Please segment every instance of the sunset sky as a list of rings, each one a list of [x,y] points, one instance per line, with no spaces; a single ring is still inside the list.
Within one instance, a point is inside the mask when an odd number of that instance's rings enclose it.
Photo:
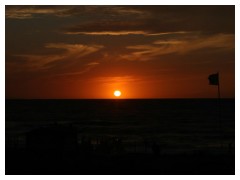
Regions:
[[[113,94],[114,90],[120,90],[122,94],[119,98],[217,98],[217,86],[209,85],[208,76],[216,72],[220,72],[220,89],[222,98],[231,98],[235,97],[235,6],[155,6],[6,6],[5,43],[6,98],[91,98],[115,98]]]

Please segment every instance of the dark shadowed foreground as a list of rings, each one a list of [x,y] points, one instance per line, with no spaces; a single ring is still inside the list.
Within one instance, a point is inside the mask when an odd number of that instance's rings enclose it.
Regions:
[[[125,174],[154,174],[158,175],[197,174],[235,174],[235,135],[234,99],[226,99],[221,101],[220,112],[217,100],[205,100],[193,99],[191,100],[122,100],[118,101],[110,100],[81,100],[77,101],[61,100],[56,100],[6,101],[6,174]]]
[[[167,175],[198,174],[210,174],[208,175],[214,174],[218,175],[225,174],[235,174],[234,165],[234,156],[225,154],[223,155],[199,154],[191,155],[187,154],[169,155],[163,155],[155,156],[151,154],[143,154],[137,153],[117,155],[107,155],[75,153],[64,155],[58,152],[56,153],[32,154],[34,153],[28,154],[19,151],[17,152],[7,152],[6,174],[74,174],[100,174],[98,175],[107,174],[117,174],[121,175],[126,174],[154,174],[159,175],[163,174]]]

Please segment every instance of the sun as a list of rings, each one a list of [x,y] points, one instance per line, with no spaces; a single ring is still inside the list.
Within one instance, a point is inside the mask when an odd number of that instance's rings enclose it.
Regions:
[[[117,90],[114,91],[114,96],[118,97],[121,96],[121,91]]]

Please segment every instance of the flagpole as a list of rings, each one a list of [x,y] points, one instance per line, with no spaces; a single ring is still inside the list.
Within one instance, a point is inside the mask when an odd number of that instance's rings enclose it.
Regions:
[[[218,75],[218,97],[219,101],[221,96],[220,95],[220,85],[219,81],[220,83],[219,78],[220,80],[219,76],[219,72],[217,73]]]
[[[218,75],[218,114],[219,126],[220,140],[220,147],[222,148],[223,147],[222,138],[222,129],[221,114],[221,102],[220,98],[221,100],[220,89],[220,83],[219,72],[217,73]]]
[[[217,101],[216,104],[218,104],[218,117],[219,133],[219,144],[221,148],[223,143],[222,142],[223,139],[222,136],[223,138],[222,133],[222,129],[221,114],[221,102],[220,87],[219,72],[218,72],[214,74],[210,74],[208,78],[209,80],[209,84],[212,85],[217,85],[218,87],[218,97],[216,101]],[[217,108],[216,109],[217,111]]]

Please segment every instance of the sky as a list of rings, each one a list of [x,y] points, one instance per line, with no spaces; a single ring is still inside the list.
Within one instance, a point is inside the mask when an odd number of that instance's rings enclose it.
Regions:
[[[173,5],[169,6],[160,5],[130,6],[31,6],[19,6],[5,6],[5,92],[6,98],[42,99],[49,98],[72,98],[76,99],[115,98],[113,94],[114,90],[119,90],[123,93],[119,98],[217,98],[217,86],[209,85],[208,76],[219,71],[221,98],[235,98],[235,7],[222,5],[194,6]]]

